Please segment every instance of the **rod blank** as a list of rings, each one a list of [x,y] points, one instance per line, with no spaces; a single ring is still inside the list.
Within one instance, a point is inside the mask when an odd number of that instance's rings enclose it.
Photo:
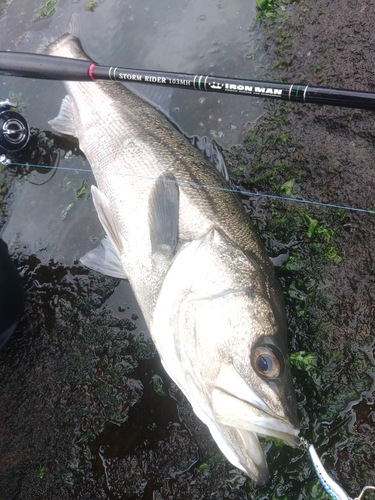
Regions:
[[[17,52],[6,52],[0,51],[0,75],[23,77],[39,79],[70,81],[89,81],[104,80],[139,83],[234,95],[267,98],[302,103],[307,103],[373,110],[375,109],[375,94],[370,92],[358,91],[294,84],[269,82],[203,75],[124,68],[109,66],[102,66],[90,61],[59,57],[41,54],[33,54]]]

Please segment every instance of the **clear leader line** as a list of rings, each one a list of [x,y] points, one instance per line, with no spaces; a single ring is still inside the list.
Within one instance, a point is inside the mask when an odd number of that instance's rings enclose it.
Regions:
[[[375,215],[375,210],[352,207],[344,205],[339,205],[331,203],[326,203],[299,198],[274,195],[258,192],[253,192],[246,189],[214,186],[192,183],[181,181],[170,181],[178,184],[196,188],[220,191],[231,192],[245,196],[253,196],[260,197],[288,202],[301,203],[330,208]],[[91,169],[71,167],[52,166],[42,165],[35,165],[28,163],[9,162],[3,163],[8,166],[16,166],[54,170],[65,170],[89,173],[93,173]],[[148,176],[138,175],[126,173],[118,173],[114,172],[113,175],[134,177],[155,182],[156,181],[161,179]]]
[[[52,80],[71,81],[93,81],[104,80],[147,84],[226,94],[268,98],[295,102],[337,106],[362,109],[375,110],[375,93],[369,92],[284,83],[257,81],[234,78],[171,72],[103,66],[91,61],[81,60],[40,54],[0,51],[0,75]]]

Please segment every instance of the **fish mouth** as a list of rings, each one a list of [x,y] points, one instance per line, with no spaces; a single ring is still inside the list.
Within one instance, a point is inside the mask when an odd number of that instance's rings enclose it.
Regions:
[[[230,371],[225,369],[223,374],[229,375],[229,379],[224,380],[225,384],[216,385],[213,389],[211,395],[211,403],[214,425],[209,425],[211,432],[219,446],[230,462],[243,471],[256,482],[261,485],[265,484],[270,476],[265,455],[259,441],[259,437],[268,437],[277,439],[292,447],[297,447],[300,442],[298,437],[299,429],[281,410],[281,415],[277,414],[255,393],[237,373],[237,377],[242,381],[242,387],[232,386],[230,378]]]
[[[284,406],[280,404],[280,409],[276,414],[242,378],[238,373],[233,366],[226,365],[222,368],[212,393],[212,405],[215,416],[218,422],[235,428],[254,433],[258,436],[267,437],[272,437],[283,440],[288,445],[294,447],[298,446],[300,441],[298,437],[299,431],[298,424],[286,414]]]
[[[213,407],[216,420],[222,424],[256,434],[259,437],[271,437],[282,440],[291,447],[297,447],[300,442],[298,435],[300,429],[296,427],[285,418],[279,416],[270,410],[265,411],[264,407],[261,408],[256,404],[241,400],[221,389],[215,388],[212,395]]]

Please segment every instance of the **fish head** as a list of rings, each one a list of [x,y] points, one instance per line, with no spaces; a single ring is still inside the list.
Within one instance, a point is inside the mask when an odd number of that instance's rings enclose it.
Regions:
[[[199,364],[201,378],[209,389],[212,409],[215,420],[229,426],[253,432],[258,435],[278,438],[292,446],[297,445],[298,423],[296,408],[296,401],[287,354],[283,340],[284,325],[278,326],[268,297],[263,295],[256,290],[226,290],[220,294],[199,298],[192,298],[190,302],[190,319],[195,338],[196,358],[201,356]]]
[[[238,248],[218,230],[212,229],[202,240],[190,243],[176,258],[165,280],[161,293],[165,294],[164,285],[168,289],[170,316],[168,323],[173,330],[173,339],[176,356],[182,368],[175,379],[191,403],[197,415],[208,425],[215,440],[229,460],[259,483],[264,483],[268,477],[267,464],[257,436],[267,436],[279,439],[292,446],[298,445],[298,422],[296,401],[288,359],[286,341],[286,322],[281,291],[268,263],[264,265],[256,258]],[[163,360],[163,349],[158,348]],[[173,294],[169,287],[174,287]]]

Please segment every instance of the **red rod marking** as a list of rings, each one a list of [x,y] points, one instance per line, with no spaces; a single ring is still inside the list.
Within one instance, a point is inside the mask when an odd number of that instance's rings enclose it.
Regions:
[[[97,64],[98,63],[92,62],[89,67],[88,72],[89,76],[91,79],[91,80],[95,82],[96,80],[94,76],[94,69]]]

